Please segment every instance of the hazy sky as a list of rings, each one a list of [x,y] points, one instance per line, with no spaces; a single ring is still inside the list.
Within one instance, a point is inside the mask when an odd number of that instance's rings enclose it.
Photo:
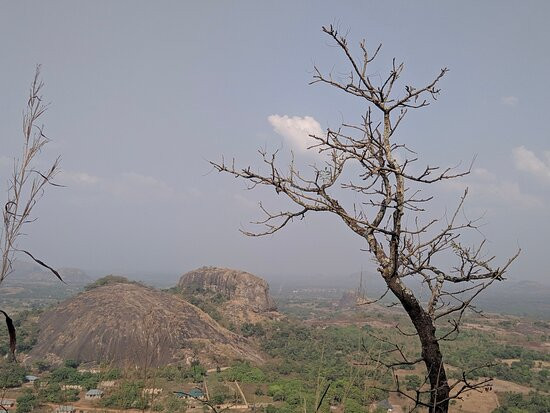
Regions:
[[[371,47],[383,42],[382,52],[370,75],[384,74],[393,57],[406,62],[404,79],[418,86],[428,81],[444,66],[451,70],[442,82],[442,97],[427,109],[409,113],[400,135],[428,164],[453,165],[477,157],[472,175],[459,182],[433,189],[442,196],[433,209],[440,215],[444,205],[452,206],[463,185],[469,185],[471,194],[466,211],[485,214],[483,232],[489,238],[489,250],[498,256],[510,255],[519,244],[524,252],[509,274],[515,278],[546,279],[548,254],[550,185],[550,124],[548,120],[550,5],[547,1],[496,1],[446,2],[429,1],[347,2],[323,1],[148,2],[132,1],[0,1],[0,51],[2,71],[0,78],[0,189],[4,194],[10,160],[19,153],[21,142],[21,116],[35,64],[42,64],[46,98],[52,104],[43,121],[52,140],[40,159],[46,162],[61,154],[63,171],[58,180],[68,187],[48,191],[36,212],[39,218],[21,244],[56,266],[71,266],[113,272],[155,271],[180,273],[201,265],[231,266],[261,274],[348,273],[372,266],[362,243],[333,217],[313,215],[266,239],[247,238],[237,230],[259,216],[257,201],[280,206],[275,191],[246,191],[243,182],[212,172],[207,160],[235,157],[240,164],[259,165],[256,150],[260,147],[295,151],[298,162],[307,166],[316,156],[303,152],[303,131],[323,130],[342,121],[355,122],[364,109],[362,102],[320,85],[309,86],[313,65],[342,74],[347,69],[338,50],[320,30],[322,25],[334,23],[347,33],[353,47],[364,36]]]

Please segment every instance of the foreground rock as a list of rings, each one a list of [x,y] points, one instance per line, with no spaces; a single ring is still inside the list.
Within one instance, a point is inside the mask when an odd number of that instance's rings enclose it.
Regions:
[[[47,359],[55,362],[61,359],[73,359],[83,362],[95,361],[109,363],[120,366],[156,366],[179,362],[190,362],[197,358],[205,365],[214,366],[236,359],[245,359],[258,362],[262,357],[246,340],[222,327],[203,311],[177,296],[134,283],[109,282],[81,294],[44,313],[39,320],[40,332],[36,345],[30,354],[32,359]]]

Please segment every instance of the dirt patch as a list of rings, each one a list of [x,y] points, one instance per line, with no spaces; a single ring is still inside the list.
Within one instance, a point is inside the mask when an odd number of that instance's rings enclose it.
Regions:
[[[535,368],[538,369],[544,369],[542,368],[549,369],[550,367],[550,362],[547,361],[535,360]]]
[[[507,381],[497,379],[493,379],[493,387],[495,392],[510,392],[521,393],[526,394],[534,390],[534,389],[518,384]]]
[[[456,403],[451,406],[450,411],[454,411],[462,413],[490,413],[499,406],[498,398],[493,387],[493,390],[470,391],[463,396],[462,400],[456,400]]]
[[[515,362],[519,362],[522,360],[518,359],[502,359],[501,362],[509,366],[510,366]]]

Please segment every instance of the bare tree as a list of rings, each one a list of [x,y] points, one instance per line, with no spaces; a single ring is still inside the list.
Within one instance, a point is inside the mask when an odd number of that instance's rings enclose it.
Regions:
[[[40,66],[37,66],[33,81],[31,85],[26,109],[23,116],[23,150],[20,159],[15,159],[8,189],[7,200],[3,209],[3,224],[0,235],[0,249],[1,253],[0,274],[0,285],[13,271],[13,266],[17,253],[24,253],[35,262],[51,271],[59,279],[63,281],[59,273],[54,269],[39,259],[35,257],[28,251],[20,248],[18,242],[24,234],[24,228],[37,219],[32,216],[33,209],[44,193],[46,186],[59,186],[52,181],[59,169],[59,157],[46,170],[37,169],[36,159],[43,148],[49,141],[44,132],[44,127],[39,122],[47,107],[43,100],[41,93],[44,84],[40,79]],[[10,347],[13,357],[15,349],[15,330],[12,322],[6,313],[2,311],[5,316],[10,336]]]
[[[256,223],[263,227],[257,232],[243,231],[248,236],[261,236],[275,233],[297,218],[301,219],[310,212],[327,212],[339,217],[348,228],[363,239],[387,287],[396,297],[414,325],[422,349],[419,359],[409,360],[403,355],[394,365],[424,363],[427,371],[426,376],[430,388],[428,401],[416,400],[417,404],[428,407],[430,412],[447,412],[450,399],[473,387],[466,379],[453,384],[449,384],[440,347],[440,340],[449,339],[458,332],[460,322],[466,310],[472,307],[472,300],[496,281],[500,281],[519,252],[499,266],[494,265],[494,258],[484,254],[484,239],[470,247],[464,239],[465,233],[472,232],[479,235],[479,221],[466,218],[462,212],[467,190],[463,194],[454,212],[439,219],[424,216],[426,205],[432,198],[421,194],[422,187],[466,175],[472,167],[462,172],[431,166],[414,169],[413,165],[417,158],[415,152],[397,139],[397,131],[408,110],[423,108],[436,99],[440,91],[438,84],[448,70],[443,68],[428,85],[420,87],[399,84],[405,64],[393,61],[387,77],[369,76],[369,70],[380,49],[381,45],[372,53],[367,49],[364,39],[359,45],[359,58],[354,55],[345,36],[340,36],[333,26],[322,29],[340,49],[351,67],[349,77],[337,79],[315,67],[312,84],[326,84],[358,98],[365,104],[364,114],[359,124],[343,124],[335,130],[329,128],[323,136],[311,135],[315,143],[309,148],[327,156],[323,166],[313,165],[308,173],[297,169],[294,162],[282,169],[277,163],[277,153],[260,152],[266,172],[257,172],[250,167],[236,168],[235,163],[211,162],[217,170],[248,181],[250,189],[261,186],[271,187],[292,202],[296,209],[273,212],[260,205],[265,217]],[[419,278],[430,293],[426,303],[412,291],[409,280]],[[452,327],[438,334],[441,319],[450,322]],[[345,192],[352,192],[361,202],[346,202]]]

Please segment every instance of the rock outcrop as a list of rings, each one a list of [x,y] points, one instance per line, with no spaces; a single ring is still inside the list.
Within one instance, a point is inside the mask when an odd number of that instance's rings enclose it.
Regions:
[[[155,366],[198,359],[204,364],[211,366],[237,359],[261,362],[261,355],[243,338],[225,329],[203,311],[178,296],[150,288],[136,283],[109,282],[74,297],[43,313],[39,321],[40,331],[37,344],[30,353],[31,358],[55,361],[61,359],[73,359],[83,362],[93,361],[110,363],[121,366]]]
[[[268,319],[278,318],[280,314],[276,312],[276,305],[269,293],[269,286],[266,281],[252,274],[246,272],[224,268],[210,267],[203,267],[184,274],[180,279],[177,287],[185,297],[192,301],[194,299],[201,302],[215,303],[216,310],[220,313],[222,318],[238,325],[245,323],[255,323],[264,321]]]

